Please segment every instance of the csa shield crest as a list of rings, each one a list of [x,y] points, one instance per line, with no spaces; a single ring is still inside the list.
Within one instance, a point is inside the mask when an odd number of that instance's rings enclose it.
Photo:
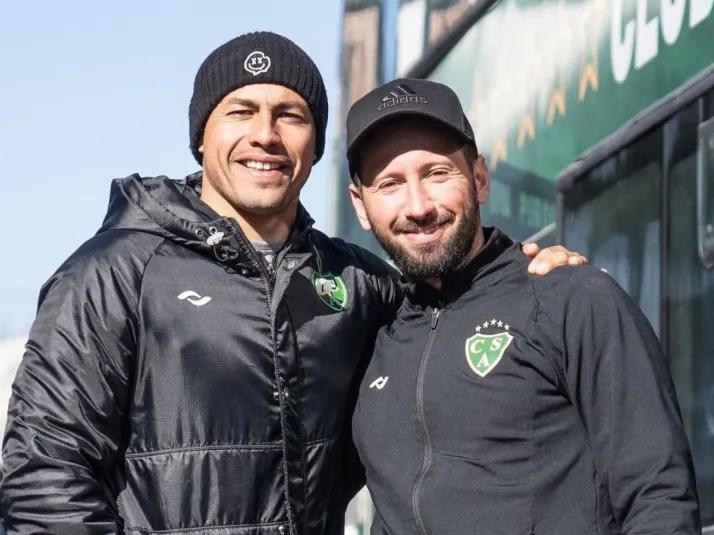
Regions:
[[[322,302],[334,310],[339,311],[345,310],[347,306],[348,296],[348,292],[346,284],[340,276],[333,276],[330,274],[323,275],[313,272],[311,277],[311,281],[315,289],[318,296]]]
[[[505,331],[494,334],[484,334],[478,333],[466,340],[465,347],[466,360],[473,371],[482,378],[489,374],[496,366],[500,361],[505,351],[513,339],[513,337],[509,332]]]

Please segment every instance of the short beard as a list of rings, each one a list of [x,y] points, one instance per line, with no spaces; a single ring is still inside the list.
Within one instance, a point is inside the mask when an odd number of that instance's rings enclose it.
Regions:
[[[463,265],[472,250],[477,235],[480,228],[480,211],[475,202],[475,191],[474,198],[465,207],[463,218],[456,229],[454,236],[446,242],[438,241],[410,250],[400,244],[394,239],[393,235],[400,232],[400,226],[393,225],[390,229],[391,236],[372,225],[374,234],[377,241],[404,276],[410,280],[417,280],[440,279],[457,270]],[[439,218],[435,217],[435,222],[440,223]]]

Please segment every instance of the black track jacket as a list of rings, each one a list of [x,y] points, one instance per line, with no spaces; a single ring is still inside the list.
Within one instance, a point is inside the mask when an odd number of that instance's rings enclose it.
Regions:
[[[701,532],[692,460],[670,374],[654,333],[640,309],[610,276],[592,267],[561,267],[542,277],[528,275],[521,248],[497,230],[486,230],[487,244],[468,266],[447,281],[440,295],[422,284],[412,285],[394,324],[382,329],[362,384],[353,421],[355,443],[367,470],[367,483],[376,508],[372,535],[428,534],[433,535],[693,535]]]
[[[76,535],[172,533],[187,535],[339,534],[347,501],[363,483],[349,475],[350,415],[356,392],[350,385],[370,354],[379,325],[392,315],[399,290],[392,269],[372,254],[313,230],[308,214],[301,208],[292,233],[270,271],[233,221],[220,217],[199,199],[200,174],[183,181],[133,176],[113,183],[108,214],[103,227],[61,266],[42,289],[38,312],[13,388],[3,448],[3,477],[0,486],[0,516],[9,535],[52,534]]]

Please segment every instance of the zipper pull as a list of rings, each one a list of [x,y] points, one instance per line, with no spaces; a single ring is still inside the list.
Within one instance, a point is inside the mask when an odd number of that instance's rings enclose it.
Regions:
[[[265,254],[264,257],[265,263],[270,276],[274,276],[274,256],[271,254]]]
[[[437,325],[440,312],[440,309],[436,308],[432,310],[431,323],[431,330],[435,329]]]

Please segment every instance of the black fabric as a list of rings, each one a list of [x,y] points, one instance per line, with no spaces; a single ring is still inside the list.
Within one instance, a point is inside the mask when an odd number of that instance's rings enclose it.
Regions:
[[[200,174],[178,182],[165,177],[143,178],[136,176],[114,181],[105,225],[64,263],[42,288],[37,315],[13,387],[3,445],[3,476],[0,485],[0,518],[9,535],[51,534],[85,535],[179,532],[188,535],[341,534],[346,505],[365,479],[350,439],[350,420],[357,388],[379,326],[394,314],[401,295],[394,270],[369,252],[313,230],[311,218],[303,208],[270,274],[233,220],[220,217],[199,199]],[[342,277],[350,295],[345,310],[335,311],[319,298],[310,278],[317,272]]]
[[[448,288],[451,293],[441,298],[419,284],[408,286],[409,293],[393,325],[382,328],[361,387],[353,421],[354,442],[365,465],[369,490],[376,507],[372,535],[403,534],[637,535],[702,533],[692,458],[667,364],[653,331],[640,309],[610,276],[593,267],[560,267],[545,276],[530,276],[526,270],[528,260],[517,245],[497,230],[492,230],[485,247]]]
[[[441,123],[458,134],[466,142],[476,148],[476,144],[472,127],[455,92],[446,85],[429,80],[419,79],[400,78],[381,85],[356,101],[349,109],[346,122],[346,149],[351,176],[358,171],[361,149],[371,133],[377,128],[402,117],[415,116],[425,117]]]
[[[202,164],[202,155],[198,150],[202,143],[204,129],[211,112],[227,94],[241,87],[251,84],[279,84],[291,89],[304,98],[314,118],[316,130],[316,163],[324,154],[326,130],[328,119],[328,99],[322,76],[312,59],[299,47],[286,37],[269,32],[252,32],[237,37],[223,44],[209,54],[197,71],[189,111],[190,148],[198,163]]]

